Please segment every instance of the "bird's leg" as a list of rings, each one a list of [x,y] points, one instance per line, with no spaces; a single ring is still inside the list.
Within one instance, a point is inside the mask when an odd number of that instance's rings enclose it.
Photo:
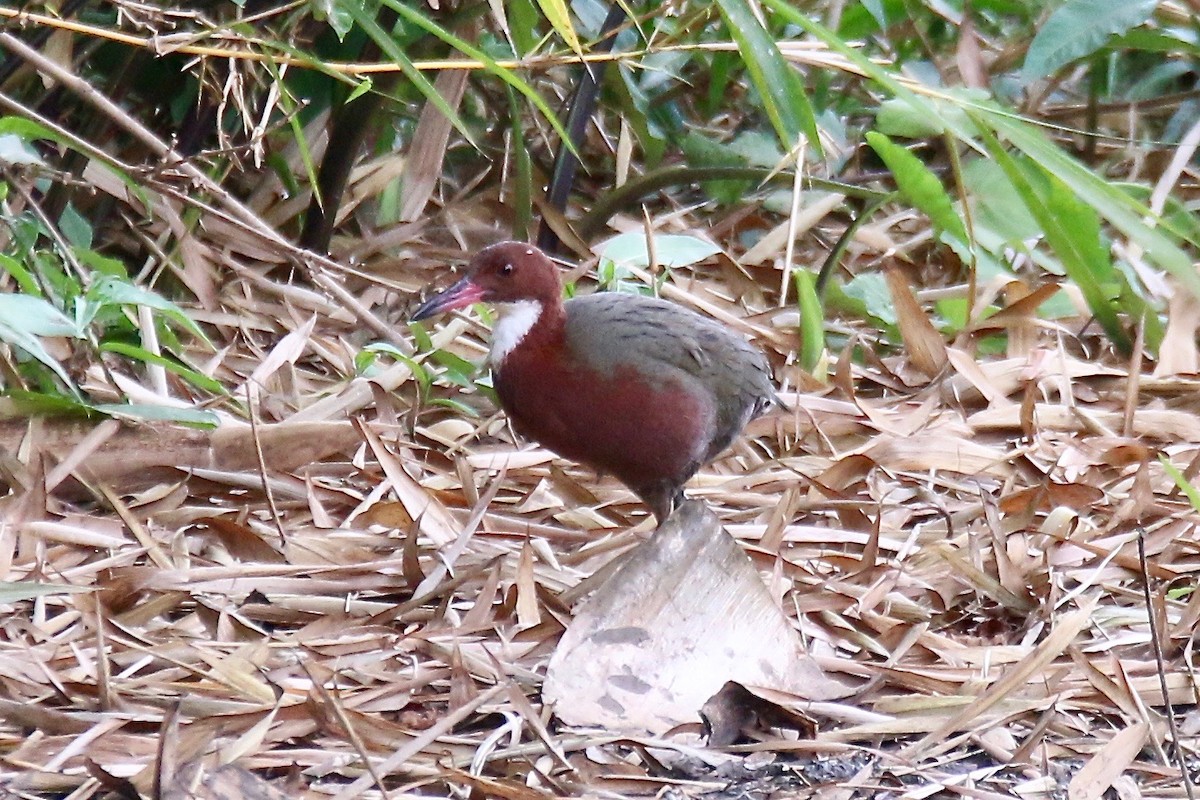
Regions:
[[[652,512],[657,522],[661,526],[682,503],[686,498],[681,488],[675,483],[671,481],[664,481],[649,487],[641,487],[634,490]]]

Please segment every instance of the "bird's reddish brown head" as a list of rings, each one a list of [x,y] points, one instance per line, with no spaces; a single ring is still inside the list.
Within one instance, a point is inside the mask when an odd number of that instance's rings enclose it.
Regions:
[[[470,263],[466,276],[450,287],[431,298],[414,313],[412,320],[417,321],[478,302],[509,303],[531,300],[546,306],[561,302],[561,284],[557,268],[545,254],[532,245],[511,241],[492,245],[479,252]]]

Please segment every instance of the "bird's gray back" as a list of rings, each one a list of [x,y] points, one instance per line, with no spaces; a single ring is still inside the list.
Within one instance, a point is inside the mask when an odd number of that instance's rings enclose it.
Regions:
[[[728,446],[749,420],[761,413],[775,400],[769,365],[763,353],[744,338],[721,324],[673,302],[633,294],[605,292],[570,299],[566,304],[566,344],[572,356],[586,362],[588,367],[605,373],[621,365],[634,365],[651,380],[681,378],[710,392],[717,408],[717,430],[707,457],[711,458]]]

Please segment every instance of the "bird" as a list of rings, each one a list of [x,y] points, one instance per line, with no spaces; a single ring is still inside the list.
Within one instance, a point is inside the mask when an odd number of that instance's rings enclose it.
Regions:
[[[410,318],[416,322],[479,302],[492,304],[498,312],[492,331],[489,355],[494,390],[515,431],[563,457],[615,477],[641,499],[661,525],[684,498],[683,486],[697,471],[727,449],[748,423],[777,402],[767,358],[744,337],[714,320],[667,300],[623,292],[594,292],[564,301],[559,268],[536,246],[508,240],[488,246],[475,255],[461,279],[420,305]]]

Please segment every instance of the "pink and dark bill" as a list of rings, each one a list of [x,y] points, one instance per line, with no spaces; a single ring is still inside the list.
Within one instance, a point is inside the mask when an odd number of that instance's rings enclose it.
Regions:
[[[411,321],[421,321],[437,314],[467,306],[482,301],[484,293],[483,289],[468,276],[463,278],[451,286],[431,298],[419,307],[411,317]]]

